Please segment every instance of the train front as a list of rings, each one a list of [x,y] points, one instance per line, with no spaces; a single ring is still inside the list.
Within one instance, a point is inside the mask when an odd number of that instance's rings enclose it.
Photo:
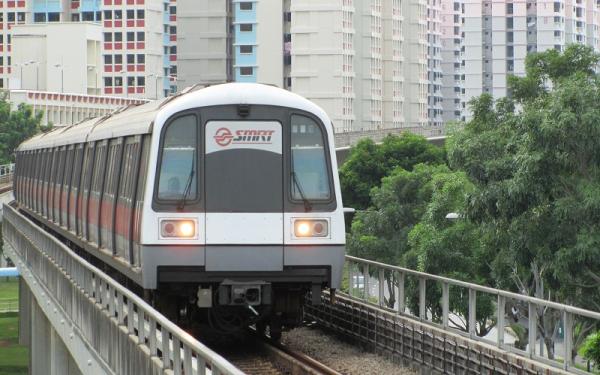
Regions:
[[[203,316],[214,327],[223,331],[233,330],[254,322],[260,327],[270,325],[272,336],[278,336],[283,326],[295,326],[301,321],[303,303],[308,293],[312,292],[314,303],[318,303],[321,290],[326,287],[339,289],[344,258],[345,246],[344,219],[333,142],[333,132],[330,121],[322,111],[307,101],[299,101],[299,106],[278,104],[265,93],[262,98],[271,104],[245,104],[235,103],[207,106],[179,112],[169,117],[161,131],[156,160],[156,173],[152,204],[155,220],[144,219],[144,238],[154,228],[155,238],[150,238],[142,253],[144,265],[156,265],[158,295],[166,305],[173,305],[168,296],[185,295],[187,303],[185,314]],[[266,87],[268,93],[277,90],[277,94],[292,95],[285,91]],[[182,307],[179,301],[177,309],[181,314]]]

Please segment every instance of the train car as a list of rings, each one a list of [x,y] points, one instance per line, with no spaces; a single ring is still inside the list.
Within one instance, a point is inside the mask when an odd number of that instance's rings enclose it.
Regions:
[[[36,136],[20,145],[16,152],[15,195],[19,209],[58,235],[75,248],[143,292],[144,296],[173,319],[203,320],[222,331],[231,331],[250,324],[269,325],[275,337],[284,326],[293,326],[301,320],[303,300],[310,291],[316,304],[322,288],[337,289],[340,285],[345,249],[345,227],[331,121],[323,110],[311,102],[291,92],[261,84],[231,83],[181,93],[167,99],[129,107],[108,115]]]

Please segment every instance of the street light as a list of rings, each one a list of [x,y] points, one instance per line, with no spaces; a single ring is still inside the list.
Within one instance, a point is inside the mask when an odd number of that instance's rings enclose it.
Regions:
[[[26,61],[25,65],[35,65],[36,67],[36,91],[40,90],[39,89],[39,62],[34,60],[31,60],[27,62]]]
[[[64,68],[62,64],[57,64],[59,63],[53,65],[55,66],[53,67],[60,68],[61,72],[61,93],[64,93]]]
[[[123,82],[121,83],[124,85],[126,94],[126,97],[128,97],[128,87],[127,78],[123,75],[127,72],[124,70],[122,70],[117,73],[122,74],[123,74],[122,79]]]
[[[89,71],[94,71],[94,79],[95,83],[94,90],[94,94],[97,95],[99,94],[98,81],[98,77],[97,70],[96,66],[88,66],[87,69]]]
[[[158,100],[158,82],[160,78],[162,78],[164,77],[154,73],[152,73],[147,76],[149,77],[155,77],[155,99]]]

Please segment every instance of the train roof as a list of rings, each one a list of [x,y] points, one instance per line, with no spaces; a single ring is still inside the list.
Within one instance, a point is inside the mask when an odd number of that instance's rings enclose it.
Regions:
[[[194,91],[194,87],[186,89],[175,95],[162,100],[121,108],[107,115],[87,120],[72,126],[56,128],[49,132],[37,135],[22,143],[17,150],[22,151],[54,147],[125,136],[151,133],[155,123],[161,124],[174,114],[187,109],[219,105],[238,104],[274,105],[301,109],[315,114],[321,118],[329,128],[328,118],[324,111],[314,103],[294,93],[273,86],[250,83],[228,83],[208,87]]]

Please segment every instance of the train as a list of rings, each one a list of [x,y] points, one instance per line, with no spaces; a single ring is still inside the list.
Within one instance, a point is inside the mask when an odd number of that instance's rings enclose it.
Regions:
[[[284,328],[297,326],[302,320],[304,300],[318,304],[323,288],[340,288],[345,252],[345,225],[331,119],[320,107],[299,95],[268,85],[249,83],[228,83],[201,88],[190,88],[165,99],[126,107],[99,118],[89,119],[75,125],[56,128],[25,141],[17,148],[14,184],[15,205],[29,218],[53,233],[80,254],[141,295],[174,321],[200,322],[220,332],[234,332],[253,324],[271,332],[272,337],[279,337]]]

